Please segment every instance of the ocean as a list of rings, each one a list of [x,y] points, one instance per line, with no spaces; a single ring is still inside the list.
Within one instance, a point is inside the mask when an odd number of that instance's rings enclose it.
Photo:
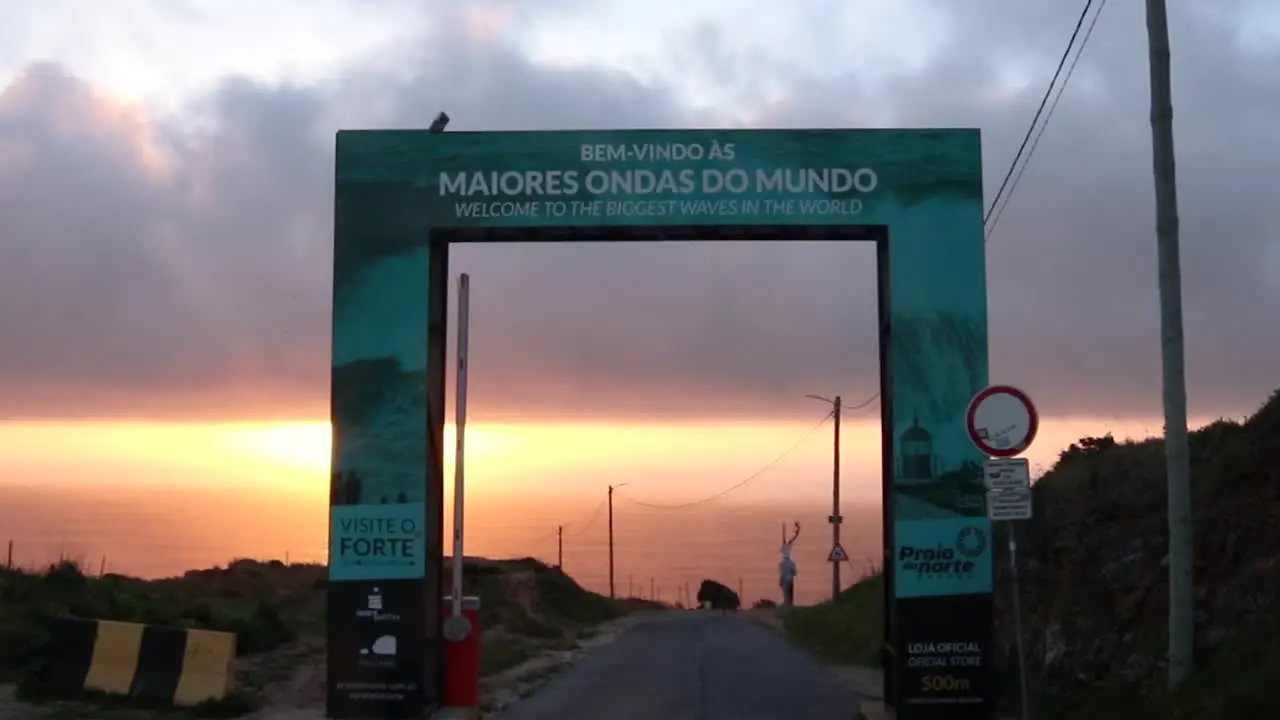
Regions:
[[[176,575],[191,569],[224,565],[233,558],[276,559],[289,562],[325,562],[327,535],[327,493],[261,489],[100,484],[89,486],[42,487],[0,484],[0,563],[7,561],[7,541],[12,543],[14,565],[36,568],[61,559],[74,559],[93,572],[114,572],[151,578]],[[819,503],[713,502],[681,509],[656,509],[637,506],[619,494],[614,503],[615,593],[685,603],[703,579],[713,579],[741,592],[747,605],[761,598],[778,599],[777,567],[782,528],[801,522],[801,532],[792,552],[799,566],[796,602],[813,603],[830,596],[833,572],[826,559],[831,547],[830,506]],[[464,527],[466,555],[498,558],[531,556],[554,564],[560,551],[557,527],[563,523],[563,569],[588,589],[606,594],[609,589],[607,507],[601,498],[481,497],[469,499]],[[842,544],[850,559],[841,569],[841,585],[847,587],[880,560],[880,507],[843,507]],[[446,538],[451,531],[451,513],[446,513]]]

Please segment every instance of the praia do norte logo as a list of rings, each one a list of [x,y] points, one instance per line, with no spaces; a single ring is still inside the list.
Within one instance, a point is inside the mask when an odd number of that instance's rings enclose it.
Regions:
[[[959,531],[951,544],[939,543],[932,547],[905,545],[900,547],[898,555],[899,568],[904,572],[914,573],[921,579],[955,579],[966,578],[973,575],[976,565],[975,560],[983,555],[987,548],[988,540],[986,533],[980,528],[975,526],[966,526]]]

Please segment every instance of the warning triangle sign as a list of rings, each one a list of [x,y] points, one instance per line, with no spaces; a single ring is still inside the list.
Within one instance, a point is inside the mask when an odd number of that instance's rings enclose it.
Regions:
[[[828,558],[828,562],[844,562],[848,561],[848,557],[844,549],[841,544],[837,543],[833,547],[830,552]]]

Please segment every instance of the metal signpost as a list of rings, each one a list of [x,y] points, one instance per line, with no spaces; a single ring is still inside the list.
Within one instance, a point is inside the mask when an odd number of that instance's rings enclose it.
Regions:
[[[976,395],[970,403],[966,417],[968,433],[972,441],[989,458],[985,461],[984,481],[987,491],[987,516],[993,523],[1002,522],[1006,525],[1010,563],[1022,720],[1030,720],[1025,653],[1023,636],[1015,521],[1032,519],[1033,508],[1029,461],[1018,456],[1028,448],[1038,431],[1038,415],[1029,397],[1017,388],[1004,385],[987,387]]]

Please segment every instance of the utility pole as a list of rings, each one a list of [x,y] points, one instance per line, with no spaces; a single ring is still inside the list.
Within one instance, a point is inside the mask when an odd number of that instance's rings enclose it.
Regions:
[[[559,525],[557,531],[557,540],[558,544],[557,559],[557,568],[563,571],[563,525]]]
[[[613,505],[614,485],[608,485],[608,553],[609,575],[609,592],[611,600],[615,598],[614,538]]]
[[[836,395],[833,402],[834,410],[833,482],[832,494],[833,504],[831,521],[833,549],[840,547],[842,518],[840,511],[840,431],[842,400],[840,395]],[[841,562],[835,558],[832,562],[832,600],[837,599],[841,589]]]
[[[840,547],[840,530],[843,519],[840,510],[840,429],[842,406],[842,399],[839,394],[830,399],[819,395],[809,394],[807,398],[821,401],[832,406],[832,416],[834,420],[833,449],[833,459],[832,512],[828,519],[832,529],[832,553],[829,557],[832,565],[832,600],[837,599],[841,589],[841,559],[834,555],[836,547]],[[785,541],[785,524],[783,532]]]
[[[1191,672],[1193,661],[1193,575],[1192,516],[1190,484],[1178,215],[1171,87],[1170,52],[1166,0],[1146,0],[1146,19],[1149,48],[1150,102],[1161,318],[1161,337],[1169,545],[1168,554],[1169,605],[1168,682],[1171,688],[1179,686]]]

